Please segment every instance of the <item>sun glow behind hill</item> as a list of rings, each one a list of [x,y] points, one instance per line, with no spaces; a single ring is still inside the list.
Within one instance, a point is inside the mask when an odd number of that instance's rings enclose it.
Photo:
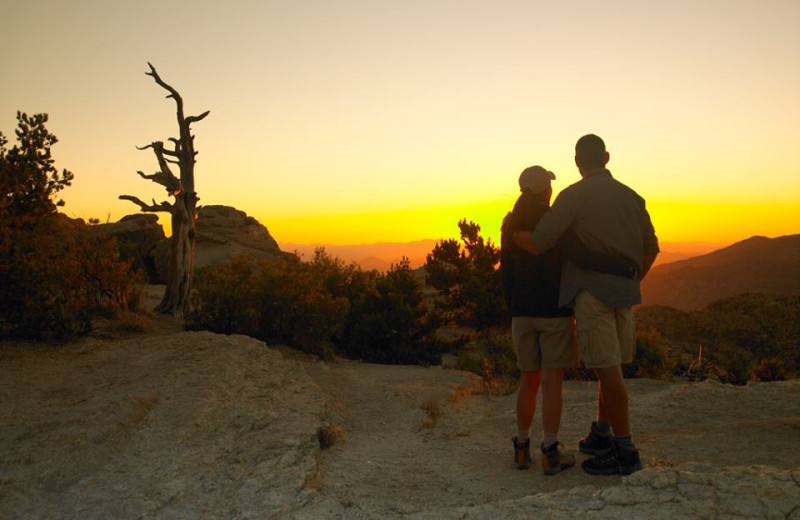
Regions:
[[[482,227],[482,235],[499,244],[499,231],[502,219],[514,204],[514,197],[504,200],[429,209],[266,219],[257,217],[261,222],[265,223],[276,240],[304,244],[323,243],[340,245],[367,244],[379,242],[408,242],[424,239],[458,238],[457,222],[463,218],[477,222]],[[716,203],[664,202],[656,201],[647,205],[660,240],[668,242],[711,242],[719,244],[728,244],[756,235],[779,236],[797,233],[800,229],[800,204],[784,203]]]
[[[671,2],[444,2],[256,2],[235,5],[176,1],[139,4],[87,0],[78,6],[53,0],[12,1],[0,19],[0,47],[8,49],[0,108],[0,131],[13,137],[14,111],[47,112],[60,143],[53,149],[57,166],[75,173],[74,185],[63,193],[68,216],[116,220],[139,209],[116,198],[123,193],[163,201],[163,189],[136,176],[157,168],[152,154],[134,148],[176,134],[174,105],[144,72],[149,59],[184,98],[187,114],[212,113],[193,128],[199,153],[195,179],[201,203],[233,206],[259,219],[279,242],[342,244],[409,241],[455,237],[459,218],[476,221],[496,241],[500,222],[516,197],[516,176],[524,167],[538,163],[557,173],[556,192],[579,179],[572,159],[574,142],[589,131],[604,137],[611,154],[611,172],[646,198],[661,241],[705,241],[729,243],[754,235],[778,236],[797,232],[800,219],[800,129],[800,55],[796,27],[800,11],[798,0]],[[142,38],[142,26],[160,38]],[[173,30],[178,17],[187,31]]]

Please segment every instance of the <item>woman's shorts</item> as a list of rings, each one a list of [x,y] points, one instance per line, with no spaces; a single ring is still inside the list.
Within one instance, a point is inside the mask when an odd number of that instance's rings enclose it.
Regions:
[[[521,371],[531,371],[545,369],[567,368],[577,366],[577,354],[575,336],[574,319],[570,317],[549,318],[529,317],[512,317],[512,338],[517,354],[518,366]]]

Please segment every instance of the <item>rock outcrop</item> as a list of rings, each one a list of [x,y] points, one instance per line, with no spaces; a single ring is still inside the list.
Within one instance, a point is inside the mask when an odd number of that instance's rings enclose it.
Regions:
[[[645,518],[800,518],[800,471],[797,434],[800,423],[800,382],[790,381],[737,387],[709,381],[694,384],[629,379],[638,445],[649,461],[644,470],[627,477],[590,477],[575,467],[551,478],[534,469],[522,473],[512,468],[509,436],[514,427],[515,396],[483,395],[473,384],[476,376],[462,371],[410,366],[381,366],[342,360],[329,363],[284,353],[252,338],[199,332],[173,332],[178,324],[162,316],[157,333],[109,342],[93,338],[57,347],[0,342],[0,517],[11,519],[191,518],[394,519],[597,518],[619,520]],[[574,448],[595,413],[596,387],[582,382],[565,382],[561,438]],[[341,427],[340,439],[321,450],[322,434],[332,426]]]
[[[267,229],[254,218],[249,216],[244,212],[228,206],[212,205],[202,207],[199,211],[196,225],[197,239],[195,258],[195,267],[199,268],[224,262],[235,256],[246,253],[258,259],[272,259],[281,253],[278,245]]]
[[[249,254],[257,259],[270,260],[283,253],[267,228],[244,212],[228,206],[213,205],[200,208],[196,227],[197,239],[195,253],[195,268],[200,268],[221,263],[241,254]],[[95,228],[117,239],[122,257],[126,259],[133,259],[135,266],[145,269],[151,284],[162,284],[166,282],[170,251],[170,243],[158,221],[158,215],[146,213],[139,213],[126,216],[114,223],[100,224]]]
[[[243,336],[227,336],[201,332],[182,332],[110,343],[91,339],[50,352],[0,351],[3,367],[0,386],[0,516],[5,519],[210,518],[281,518],[306,504],[314,494],[307,486],[316,471],[317,436],[325,401],[301,367],[259,341]],[[37,377],[33,378],[27,363],[38,363]],[[20,391],[26,398],[11,398]]]
[[[660,467],[646,469],[623,479],[619,485],[602,489],[586,486],[533,495],[525,498],[480,506],[412,515],[412,519],[451,519],[468,520],[549,518],[554,520],[579,518],[620,520],[648,518],[728,518],[783,519],[800,517],[800,472],[759,466],[726,468],[722,470],[702,465],[689,465],[684,469]]]
[[[116,223],[99,224],[93,228],[116,239],[119,245],[121,257],[125,259],[133,259],[134,266],[145,270],[151,283],[162,283],[164,279],[159,273],[157,264],[158,248],[160,244],[165,241],[165,234],[162,227],[158,222],[158,216],[154,214],[140,213],[125,216]]]

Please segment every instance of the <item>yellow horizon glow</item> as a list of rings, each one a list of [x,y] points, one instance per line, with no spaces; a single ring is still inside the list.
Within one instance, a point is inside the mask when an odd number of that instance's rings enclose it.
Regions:
[[[501,221],[513,205],[514,199],[477,204],[414,210],[268,219],[255,217],[267,226],[272,236],[280,243],[348,245],[388,242],[410,242],[426,239],[438,240],[459,237],[457,222],[463,218],[481,225],[481,235],[499,245]],[[729,244],[757,235],[775,237],[800,233],[800,204],[738,203],[723,203],[711,204],[655,201],[647,206],[661,243],[709,242]]]
[[[13,139],[15,111],[49,113],[48,129],[60,139],[53,151],[56,166],[75,173],[74,185],[62,193],[68,216],[116,220],[139,209],[116,198],[121,194],[165,201],[165,190],[136,176],[137,169],[151,174],[157,166],[151,153],[134,147],[177,136],[174,102],[145,73],[148,60],[183,97],[187,116],[211,110],[209,117],[192,126],[197,151],[196,184],[201,204],[231,205],[259,219],[280,242],[341,244],[409,241],[457,236],[459,218],[476,221],[496,241],[500,220],[514,201],[517,174],[528,165],[539,164],[556,173],[555,192],[578,180],[572,149],[579,136],[595,132],[607,142],[612,174],[647,199],[661,241],[731,242],[753,235],[775,236],[799,232],[800,196],[800,43],[796,27],[800,9],[798,0],[762,2],[642,2],[577,0],[568,4],[501,0],[497,2],[251,2],[227,4],[145,0],[136,4],[87,0],[78,4],[49,0],[11,2],[0,18],[0,48],[7,48],[0,108],[0,131]],[[142,38],[142,27],[159,38]],[[188,30],[174,31],[175,18]]]

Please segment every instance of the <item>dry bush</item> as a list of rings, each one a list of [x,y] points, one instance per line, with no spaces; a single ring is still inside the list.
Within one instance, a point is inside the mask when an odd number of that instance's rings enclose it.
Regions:
[[[671,457],[665,460],[661,459],[658,459],[654,457],[650,457],[648,462],[644,464],[644,468],[667,467],[671,468],[675,466],[674,461]]]
[[[245,254],[224,264],[209,267],[200,271],[196,282],[192,308],[187,319],[187,327],[196,330],[207,330],[227,334],[243,334],[267,341],[288,344],[324,358],[330,357],[329,342],[336,331],[341,328],[348,309],[348,300],[329,294],[324,285],[325,279],[317,275],[313,265],[302,262],[295,256],[279,257],[270,262],[255,260]]]
[[[138,312],[132,312],[128,311],[119,313],[116,318],[112,323],[113,328],[123,334],[130,334],[147,333],[152,332],[155,328],[155,324],[152,317],[146,313]]]
[[[421,404],[420,408],[426,412],[427,419],[422,423],[422,427],[427,428],[433,428],[437,424],[442,412],[438,400],[434,397],[427,399]]]
[[[336,339],[336,344],[340,352],[349,358],[384,364],[416,364],[424,366],[441,364],[442,353],[448,348],[448,342],[438,337],[435,332],[440,324],[437,313],[428,308],[420,285],[410,267],[409,260],[404,258],[399,264],[395,265],[386,273],[360,272],[350,274],[348,289],[346,293],[350,306],[344,326]]]
[[[139,301],[144,285],[143,275],[132,271],[129,262],[120,261],[117,243],[112,239],[99,239],[80,221],[72,221],[60,215],[54,215],[35,222],[19,226],[9,225],[0,231],[0,317],[0,335],[33,339],[63,339],[87,334],[91,328],[91,318],[99,313],[109,316],[135,308]]]
[[[750,368],[750,381],[756,382],[783,381],[789,379],[789,375],[785,369],[783,361],[778,358],[763,359],[758,365],[752,366]]]
[[[456,405],[460,404],[468,397],[475,395],[482,395],[486,394],[486,387],[482,379],[474,378],[469,386],[465,386],[460,384],[454,383],[450,384],[450,392],[447,398],[448,402]]]
[[[321,449],[327,449],[346,439],[344,428],[337,425],[329,424],[319,428],[317,432],[317,436]]]
[[[456,368],[474,373],[482,377],[484,388],[484,392],[493,395],[508,395],[516,391],[519,379],[519,371],[517,363],[515,350],[510,338],[505,334],[501,336],[486,336],[478,344],[478,351],[471,354],[465,351],[459,352],[456,362]]]
[[[650,331],[638,332],[636,339],[636,352],[633,362],[623,366],[624,377],[653,378],[651,379],[671,380],[676,371],[678,360],[671,354],[666,341],[657,331]]]

